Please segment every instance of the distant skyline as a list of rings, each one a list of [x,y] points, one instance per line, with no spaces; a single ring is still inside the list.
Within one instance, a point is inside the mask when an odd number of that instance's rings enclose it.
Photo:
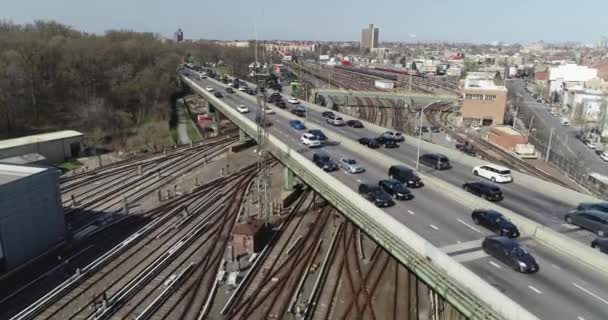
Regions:
[[[359,0],[345,1],[329,1],[311,0],[304,2],[295,2],[272,0],[250,1],[241,0],[219,1],[182,0],[177,2],[154,0],[143,1],[107,0],[102,1],[68,0],[43,1],[39,0],[6,0],[0,13],[0,18],[18,23],[28,23],[37,20],[54,20],[86,32],[100,34],[111,29],[126,29],[142,32],[154,32],[170,38],[178,28],[183,28],[185,39],[205,39],[234,40],[255,38],[256,32],[259,39],[309,40],[330,41],[359,41],[362,27],[372,23],[380,28],[380,41],[422,42],[433,41],[481,43],[490,43],[498,41],[523,44],[542,40],[546,42],[577,42],[594,45],[602,35],[608,35],[608,25],[603,18],[608,9],[608,2],[583,0],[575,2],[563,0],[524,0],[498,1],[470,0],[462,1],[440,0],[429,2],[402,0],[388,0],[380,2],[372,2]]]

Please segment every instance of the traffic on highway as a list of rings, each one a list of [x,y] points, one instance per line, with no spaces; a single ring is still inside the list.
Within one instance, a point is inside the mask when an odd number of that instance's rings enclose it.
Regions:
[[[285,97],[290,107],[268,104],[268,130],[320,167],[413,230],[541,318],[554,319],[608,319],[608,280],[600,273],[531,239],[500,213],[486,208],[469,208],[438,190],[431,189],[424,182],[424,176],[429,175],[489,201],[495,201],[501,206],[556,230],[573,235],[573,241],[582,241],[598,247],[601,242],[594,234],[604,235],[601,230],[577,215],[601,211],[596,209],[576,208],[561,200],[547,195],[533,186],[520,184],[511,174],[508,168],[488,164],[472,167],[460,158],[450,158],[423,145],[417,158],[417,150],[406,143],[405,139],[414,139],[389,130],[379,135],[367,129],[367,124],[349,116],[325,109],[291,97]],[[227,91],[228,85],[212,79],[198,77],[196,83],[210,92],[223,92],[222,101],[255,122],[257,111],[256,91],[252,94],[239,89],[234,94]],[[394,159],[396,163],[385,163],[376,155],[378,151]],[[265,92],[267,96],[274,96],[273,104],[284,100],[278,93]],[[360,152],[346,145],[345,139],[360,144]],[[415,171],[417,161],[421,168],[419,172]],[[563,308],[555,308],[556,300]]]

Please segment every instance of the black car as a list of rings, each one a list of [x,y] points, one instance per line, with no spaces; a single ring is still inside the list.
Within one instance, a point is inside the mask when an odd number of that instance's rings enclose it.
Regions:
[[[482,181],[477,181],[473,182],[468,182],[462,185],[463,189],[471,193],[490,201],[498,201],[503,199],[503,194],[499,187],[490,182]]]
[[[276,106],[282,109],[286,109],[287,107],[284,101],[282,99],[274,102],[275,106]]]
[[[443,170],[451,168],[451,165],[448,158],[444,155],[440,154],[424,154],[419,158],[419,162],[433,168],[437,170]]]
[[[346,121],[346,125],[353,128],[364,128],[364,126],[362,122],[358,120],[351,119],[351,120]]]
[[[255,119],[256,123],[261,125],[263,127],[268,127],[272,125],[272,123],[268,118],[262,119],[258,114]]]
[[[471,215],[472,219],[475,224],[483,226],[488,229],[496,233],[501,236],[512,238],[516,238],[520,236],[520,233],[518,229],[512,222],[507,219],[500,213],[494,210],[490,209],[479,209],[473,211]]]
[[[594,248],[598,248],[600,252],[608,254],[608,238],[595,238],[591,243],[591,247]]]
[[[335,117],[335,114],[333,112],[329,111],[324,111],[323,113],[322,111],[322,116],[326,118]]]
[[[403,165],[394,165],[389,168],[388,174],[390,178],[398,181],[405,184],[409,187],[415,187],[415,188],[424,186],[424,185],[420,178],[415,174],[414,170],[411,169]]]
[[[308,131],[309,133],[314,135],[315,136],[316,136],[319,141],[326,141],[327,139],[327,138],[321,130],[316,129],[312,129]]]
[[[227,89],[226,87],[226,92],[229,93],[234,93],[235,92],[234,89],[233,89],[229,87]]]
[[[323,169],[324,171],[329,172],[335,171],[339,169],[337,164],[332,160],[330,156],[324,153],[318,152],[320,153],[314,153],[313,158],[313,163],[314,163],[319,167]]]
[[[426,126],[422,126],[419,128],[419,132],[420,131],[424,133],[428,133],[429,131],[428,127]]]
[[[577,210],[581,211],[588,210],[595,210],[604,212],[608,212],[608,202],[582,202],[584,203],[580,203],[577,207]]]
[[[282,101],[282,96],[280,94],[274,93],[268,97],[267,100],[268,103],[272,103],[280,101]]]
[[[565,217],[565,221],[570,224],[572,224],[595,233],[600,237],[604,237],[608,235],[608,213],[596,210],[585,210],[581,211],[577,210],[568,213]]]
[[[431,132],[436,133],[440,133],[440,127],[434,126],[431,127]]]
[[[380,187],[374,185],[368,184],[360,184],[358,189],[360,194],[369,201],[373,203],[378,207],[389,207],[395,204],[389,195],[382,191]]]
[[[219,98],[223,98],[223,94],[220,92],[216,91],[214,94],[215,97]]]
[[[409,200],[414,197],[410,190],[406,187],[400,182],[396,180],[379,180],[378,186],[385,192],[390,195],[394,198],[398,200]]]
[[[381,145],[385,148],[398,148],[399,146],[395,140],[387,138],[383,136],[381,136],[375,139],[380,145]]]
[[[467,142],[463,142],[465,143],[460,143],[456,144],[456,149],[457,149],[466,154],[470,156],[476,157],[477,154],[473,145],[472,145]]]
[[[375,149],[380,147],[380,143],[375,139],[371,138],[365,138],[365,137],[357,140],[360,144],[365,145],[370,148]]]
[[[532,255],[523,248],[514,240],[507,237],[499,236],[488,236],[483,240],[482,245],[484,252],[496,259],[502,262],[516,271],[524,273],[531,273],[538,272],[539,268],[538,264]]]
[[[301,117],[305,117],[306,113],[306,111],[303,106],[299,106],[291,110],[291,113],[297,116]]]

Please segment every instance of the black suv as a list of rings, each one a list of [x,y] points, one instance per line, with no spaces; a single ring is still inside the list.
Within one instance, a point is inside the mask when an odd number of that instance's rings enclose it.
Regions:
[[[595,238],[591,243],[591,247],[594,248],[598,248],[600,252],[608,254],[608,238]]]
[[[368,184],[360,184],[358,189],[360,194],[369,201],[373,203],[378,207],[389,207],[395,204],[389,195],[382,191],[380,187],[374,185]]]
[[[300,106],[297,107],[291,110],[291,114],[292,113],[297,116],[301,117],[305,117],[306,113],[306,111],[304,107]]]
[[[375,139],[375,140],[385,148],[398,148],[399,146],[395,140],[381,136]]]
[[[327,139],[327,138],[321,130],[316,129],[312,129],[307,132],[311,134],[312,134],[317,137],[318,140],[321,141],[326,141]]]
[[[219,98],[223,98],[223,94],[220,92],[216,91],[214,94],[215,97]]]
[[[234,93],[235,92],[232,88],[228,87],[227,89],[226,87],[226,92],[229,93]]]
[[[409,200],[414,197],[410,190],[407,188],[400,182],[396,180],[379,180],[378,186],[385,192],[390,195],[394,198],[398,200]]]
[[[437,170],[443,170],[451,168],[451,165],[448,158],[444,155],[440,154],[423,154],[419,159],[420,163],[424,164]]]
[[[368,138],[362,138],[358,139],[358,141],[360,144],[365,145],[370,148],[375,149],[380,147],[380,143],[376,140],[378,139]]]
[[[346,121],[346,125],[353,128],[363,128],[364,126],[362,122],[358,120],[351,119],[351,120]]]
[[[413,170],[405,166],[401,165],[394,165],[389,168],[388,174],[390,178],[398,181],[405,184],[409,187],[420,187],[424,186],[424,185],[420,178],[415,174]]]
[[[329,111],[324,111],[323,113],[322,111],[322,116],[326,118],[335,117],[335,114],[333,112]]]
[[[276,93],[271,94],[267,99],[267,101],[268,103],[272,103],[277,102],[282,100],[282,97],[280,93],[274,92]]]
[[[468,182],[462,185],[463,189],[471,193],[490,201],[498,201],[503,199],[503,194],[499,187],[489,182],[483,181],[478,181],[474,182]]]
[[[531,273],[538,272],[539,268],[538,264],[532,255],[524,249],[514,240],[506,237],[498,236],[488,236],[483,240],[482,245],[483,250],[489,255],[502,262],[516,271],[524,273]]]
[[[471,215],[473,220],[475,224],[483,226],[499,235],[511,238],[516,238],[520,236],[520,233],[518,229],[512,222],[507,219],[500,213],[494,210],[490,209],[479,209],[473,211]]]
[[[580,203],[577,207],[577,210],[581,211],[588,210],[595,210],[604,212],[608,212],[608,202],[582,202],[584,203]]]
[[[324,153],[314,153],[313,158],[313,163],[314,163],[319,167],[323,169],[324,171],[329,172],[335,171],[339,169],[337,164],[332,160],[330,156]]]
[[[567,223],[575,225],[595,233],[600,237],[604,237],[608,235],[608,213],[596,210],[586,210],[580,211],[576,210],[578,211],[573,211],[566,214],[565,219]]]

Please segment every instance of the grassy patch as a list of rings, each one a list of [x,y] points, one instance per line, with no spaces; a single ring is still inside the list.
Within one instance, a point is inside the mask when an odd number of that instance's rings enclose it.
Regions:
[[[66,172],[71,171],[80,167],[84,164],[74,159],[72,159],[57,165],[62,171]]]
[[[199,131],[198,131],[194,122],[192,121],[188,121],[187,129],[187,133],[191,141],[196,142],[202,140],[202,138]]]

